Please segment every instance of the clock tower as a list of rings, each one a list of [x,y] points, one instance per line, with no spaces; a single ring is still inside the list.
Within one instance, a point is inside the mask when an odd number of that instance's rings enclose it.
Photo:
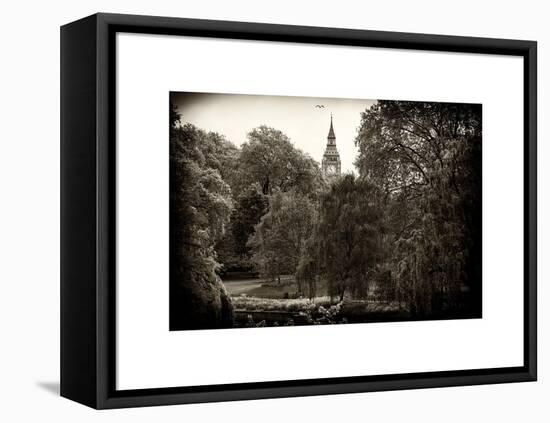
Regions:
[[[322,172],[325,177],[330,178],[341,175],[341,163],[339,154],[336,145],[336,138],[333,127],[332,115],[331,113],[331,118],[330,127],[327,139],[327,143],[324,155],[322,161]]]

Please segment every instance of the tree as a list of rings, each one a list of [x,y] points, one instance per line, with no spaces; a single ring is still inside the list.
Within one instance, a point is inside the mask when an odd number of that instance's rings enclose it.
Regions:
[[[262,216],[267,212],[269,200],[267,196],[263,195],[258,184],[252,184],[243,192],[239,196],[236,200],[236,204],[231,216],[231,221],[223,239],[216,245],[216,249],[220,263],[223,263],[223,272],[240,271],[248,271],[252,270],[253,265],[250,248],[247,244],[249,239],[254,232],[254,227],[259,223]]]
[[[209,149],[210,145],[203,141],[214,139],[209,135],[189,124],[182,125],[177,109],[171,108],[170,147],[170,318],[170,329],[190,329],[228,327],[232,327],[233,315],[231,300],[215,271],[219,267],[214,249],[215,243],[223,236],[232,208],[231,189],[223,180],[219,170],[212,167],[214,155]]]
[[[333,183],[328,191],[321,196],[319,219],[319,226],[316,232],[318,237],[317,241],[320,249],[321,272],[327,280],[329,295],[338,297],[341,302],[347,293],[356,298],[366,298],[372,281],[375,277],[381,253],[381,237],[384,231],[383,220],[383,210],[381,206],[381,193],[374,185],[365,180],[358,179],[352,174],[347,174]]]
[[[264,195],[271,195],[278,190],[283,192],[294,190],[308,196],[315,195],[323,183],[319,166],[310,156],[295,148],[288,137],[280,131],[266,126],[261,126],[252,130],[248,135],[248,141],[243,144],[240,159],[240,186],[245,188],[254,183],[258,183]]]
[[[269,210],[255,227],[255,232],[249,243],[254,252],[253,259],[262,274],[280,281],[280,274],[295,274],[306,241],[312,231],[315,218],[315,212],[314,203],[307,197],[292,191],[284,193],[279,191],[270,196]],[[297,290],[303,291],[300,285]]]
[[[356,144],[360,150],[356,163],[361,177],[377,186],[384,193],[384,202],[388,216],[388,235],[385,239],[386,260],[392,274],[391,278],[399,297],[405,299],[412,314],[422,316],[442,311],[457,310],[463,306],[461,291],[470,290],[474,300],[471,314],[480,314],[481,249],[481,106],[468,104],[380,101],[363,113]]]
[[[200,151],[204,157],[204,166],[218,171],[223,181],[228,184],[232,191],[236,188],[238,181],[240,149],[228,140],[224,136],[217,133],[198,130],[196,133],[198,146]]]
[[[321,254],[317,240],[319,239],[317,220],[315,222],[313,231],[309,237],[305,241],[296,270],[295,275],[296,280],[299,287],[307,286],[308,290],[308,297],[313,300],[317,295],[317,288],[321,270]]]
[[[254,232],[254,227],[260,222],[261,218],[267,211],[269,203],[268,197],[262,193],[258,184],[254,184],[249,186],[247,190],[240,195],[237,201],[237,205],[232,217],[232,234],[235,241],[235,252],[242,256],[248,256],[250,252],[250,248],[247,244],[250,237]]]

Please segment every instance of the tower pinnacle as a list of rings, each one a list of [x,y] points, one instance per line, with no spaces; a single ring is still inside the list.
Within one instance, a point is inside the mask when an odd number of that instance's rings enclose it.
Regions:
[[[330,140],[334,140],[334,142],[336,138],[333,127],[333,116],[331,112],[331,118],[330,127],[327,139]],[[335,144],[335,143],[336,142],[332,143]]]

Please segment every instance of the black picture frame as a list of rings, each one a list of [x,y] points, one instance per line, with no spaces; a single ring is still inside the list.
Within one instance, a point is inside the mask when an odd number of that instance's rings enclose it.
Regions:
[[[61,27],[61,396],[98,409],[284,397],[530,381],[535,381],[537,376],[536,286],[537,274],[537,145],[537,43],[525,41],[296,26],[110,14],[100,13]],[[177,35],[348,46],[361,46],[446,52],[461,52],[521,56],[524,60],[524,364],[520,367],[492,368],[452,371],[313,379],[130,390],[116,390],[115,276],[116,262],[115,207],[116,203],[115,166],[115,96],[116,36],[118,32]]]

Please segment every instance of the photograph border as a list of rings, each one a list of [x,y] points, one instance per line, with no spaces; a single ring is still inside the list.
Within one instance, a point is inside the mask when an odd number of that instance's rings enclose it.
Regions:
[[[534,381],[537,377],[536,305],[537,255],[537,164],[536,157],[537,115],[537,43],[527,41],[282,25],[112,14],[96,14],[61,27],[61,395],[97,409],[348,393],[513,382]],[[524,61],[524,305],[523,366],[449,371],[310,379],[213,385],[123,390],[116,390],[116,76],[116,33],[150,34],[365,47],[520,56]]]

